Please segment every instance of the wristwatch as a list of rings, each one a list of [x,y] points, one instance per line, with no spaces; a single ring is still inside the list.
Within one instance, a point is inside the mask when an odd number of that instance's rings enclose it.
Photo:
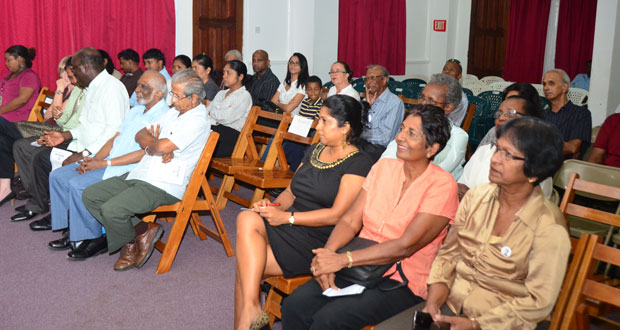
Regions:
[[[290,225],[292,226],[294,224],[295,220],[294,215],[294,210],[293,212],[292,210],[291,215],[288,220]]]

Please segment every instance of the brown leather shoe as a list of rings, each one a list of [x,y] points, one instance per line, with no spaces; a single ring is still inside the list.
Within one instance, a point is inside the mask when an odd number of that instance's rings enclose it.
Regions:
[[[163,233],[163,228],[159,224],[153,223],[149,223],[147,231],[143,234],[139,235],[135,239],[138,251],[136,261],[136,267],[139,268],[143,266],[150,257],[153,251],[155,243],[162,237]]]
[[[122,271],[130,269],[135,267],[136,263],[137,253],[137,249],[136,245],[133,241],[132,243],[128,243],[123,246],[120,252],[120,255],[114,266],[114,271]]]

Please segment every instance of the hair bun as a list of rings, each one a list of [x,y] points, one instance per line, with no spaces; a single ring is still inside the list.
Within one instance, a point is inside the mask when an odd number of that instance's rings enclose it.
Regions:
[[[36,51],[35,48],[32,47],[27,49],[28,53],[29,56],[31,61],[35,59],[36,55]]]

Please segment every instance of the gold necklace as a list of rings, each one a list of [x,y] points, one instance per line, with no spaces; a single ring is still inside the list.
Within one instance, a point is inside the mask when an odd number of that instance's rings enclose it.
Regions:
[[[356,150],[348,154],[344,157],[335,161],[328,163],[322,161],[318,158],[322,151],[325,149],[326,145],[319,143],[315,148],[312,153],[312,155],[310,159],[310,163],[316,168],[322,170],[332,168],[337,166],[344,162],[345,160],[358,153],[360,150]]]

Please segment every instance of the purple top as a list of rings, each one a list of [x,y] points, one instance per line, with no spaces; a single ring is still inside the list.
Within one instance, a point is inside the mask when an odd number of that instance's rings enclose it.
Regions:
[[[28,67],[16,77],[10,80],[6,80],[11,73],[10,72],[3,76],[0,85],[0,96],[2,99],[2,106],[6,105],[12,100],[18,96],[20,87],[28,87],[33,88],[34,92],[26,104],[19,108],[7,113],[0,114],[0,116],[11,122],[16,122],[28,119],[29,114],[38,96],[41,86],[41,82],[38,75]]]

